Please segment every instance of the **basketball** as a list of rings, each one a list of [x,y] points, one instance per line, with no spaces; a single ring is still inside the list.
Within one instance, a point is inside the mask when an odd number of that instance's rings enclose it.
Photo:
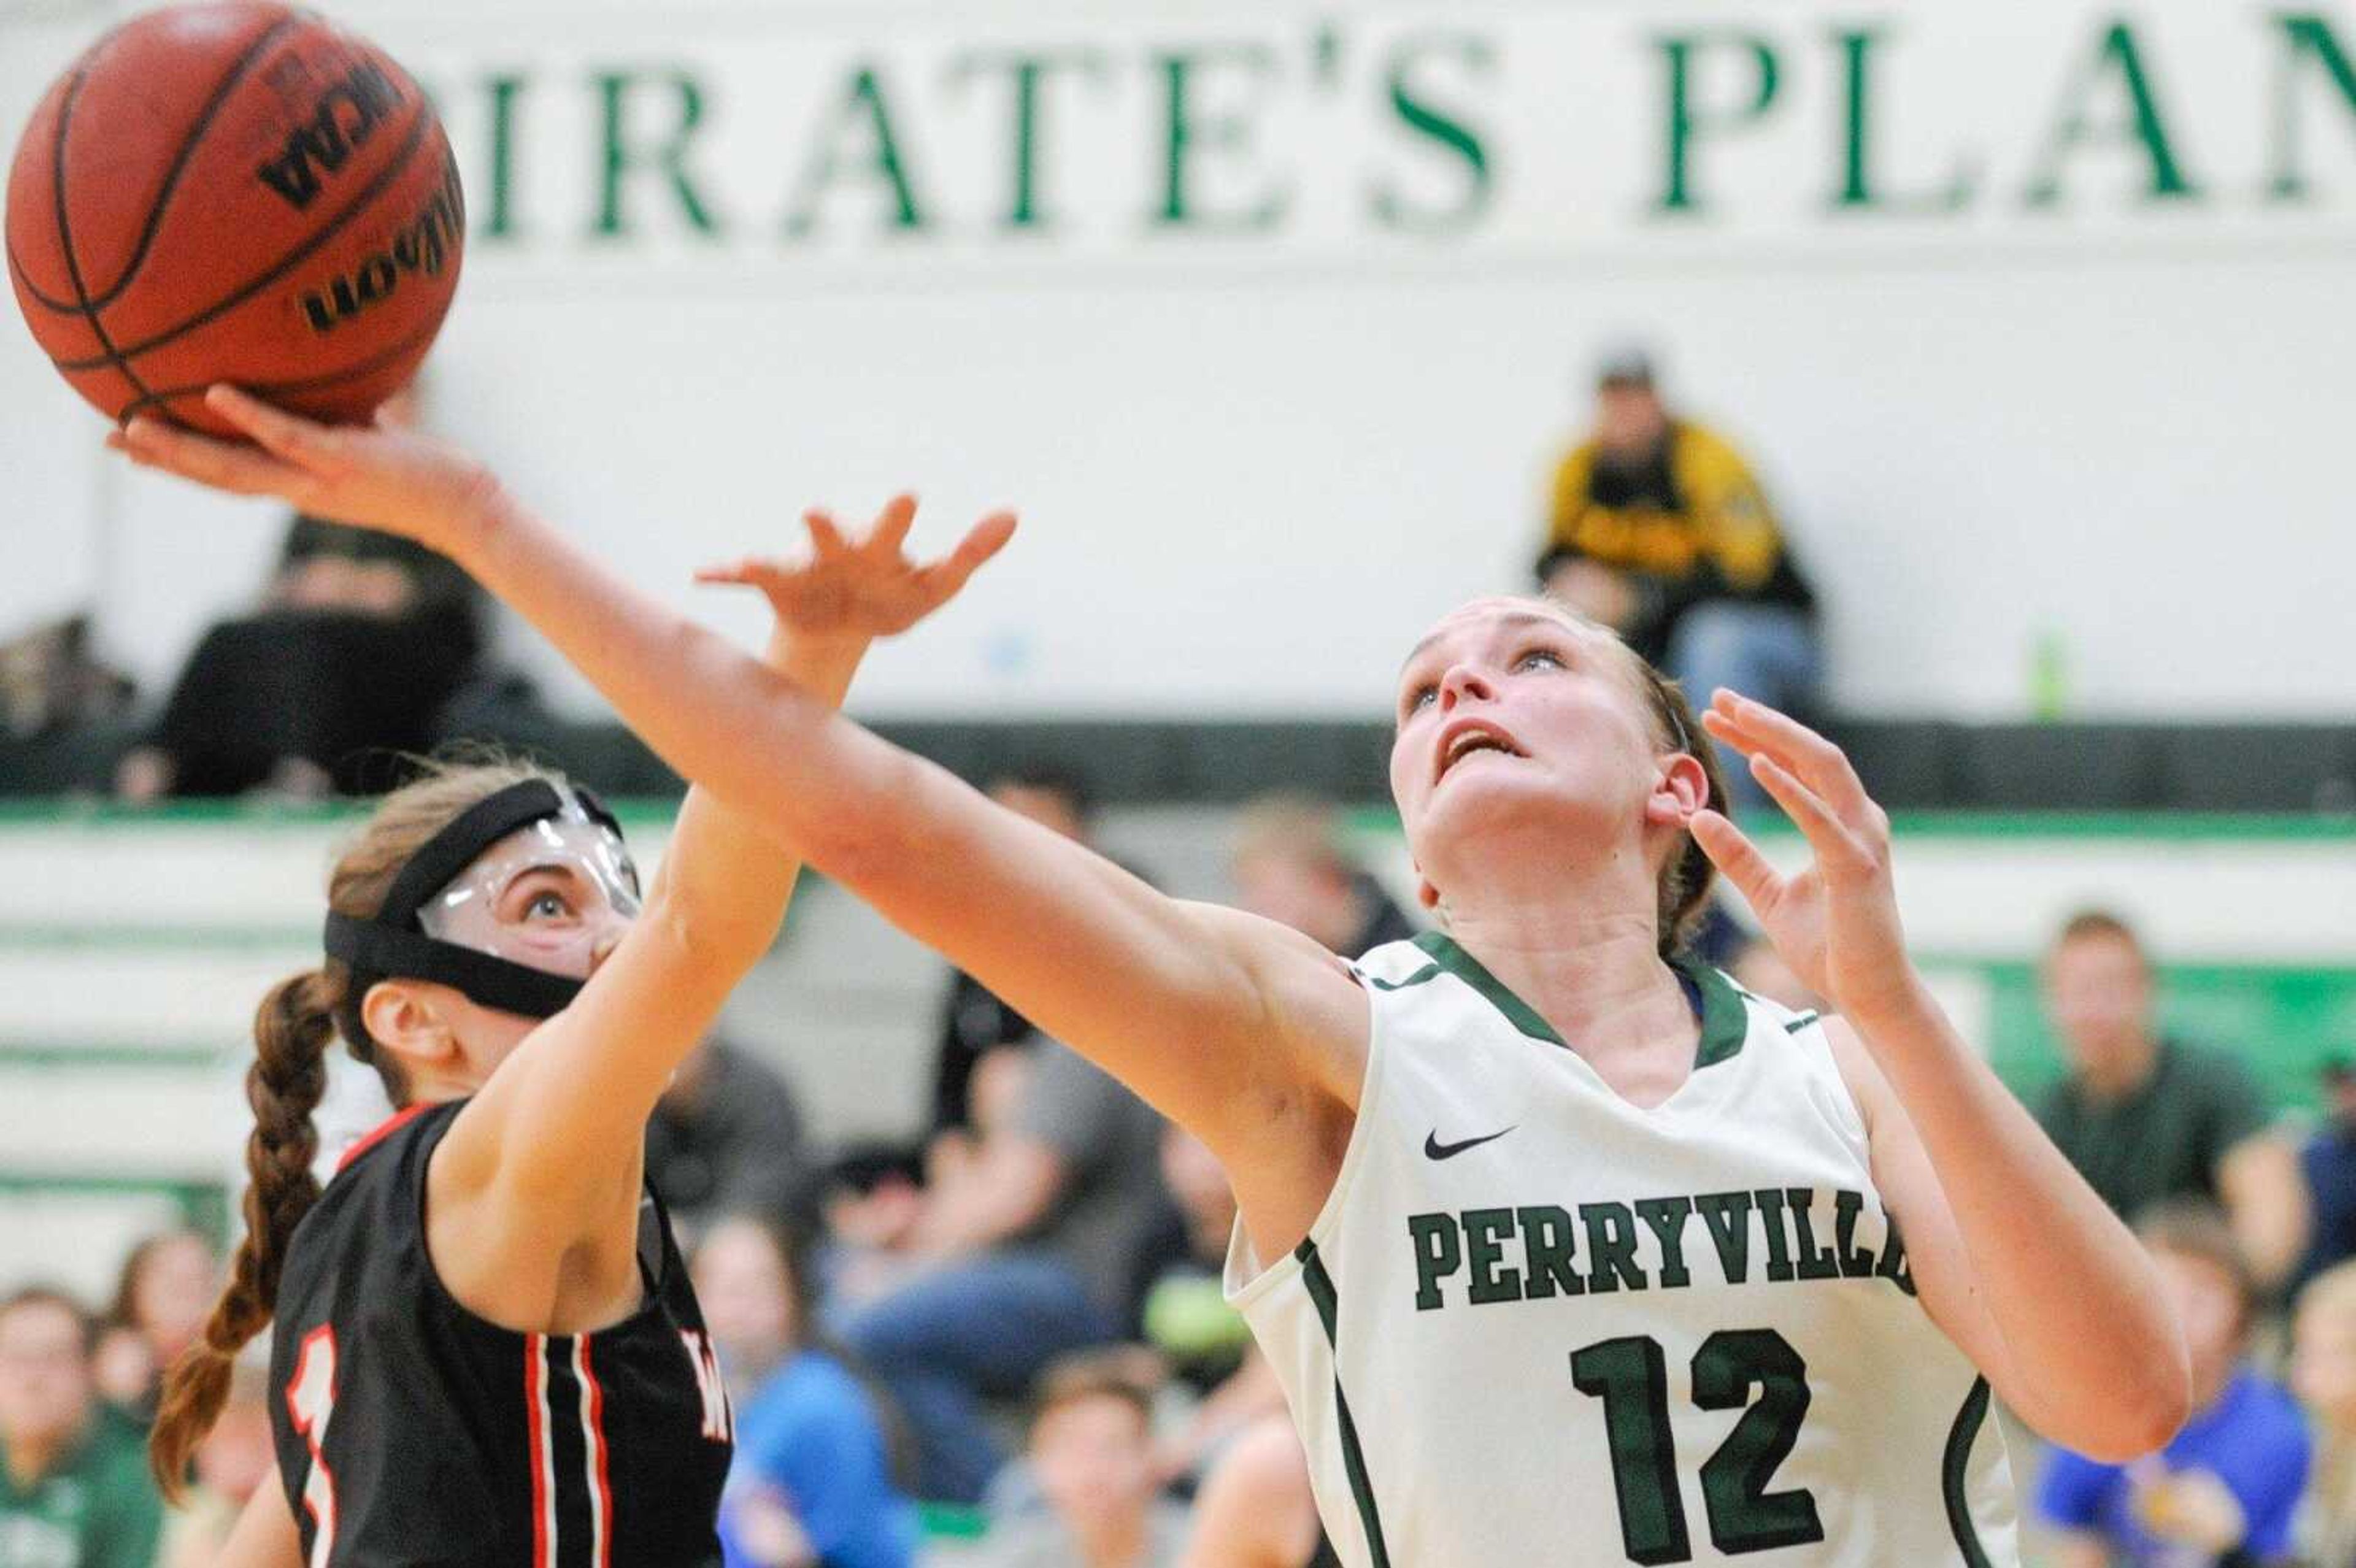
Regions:
[[[69,384],[110,419],[158,415],[211,433],[234,433],[202,405],[204,389],[224,379],[304,415],[336,421],[359,421],[411,379],[444,318],[460,272],[465,211],[456,166],[435,112],[418,85],[385,53],[317,16],[276,5],[231,0],[150,12],[102,37],[42,97],[17,144],[9,177],[5,230],[11,283],[30,331]]]

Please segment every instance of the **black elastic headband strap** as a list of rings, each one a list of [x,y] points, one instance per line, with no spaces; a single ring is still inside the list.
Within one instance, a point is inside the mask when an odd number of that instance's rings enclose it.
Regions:
[[[553,975],[466,947],[330,912],[326,920],[324,942],[327,954],[357,970],[389,977],[411,978],[449,985],[481,1006],[527,1017],[545,1019],[562,1011],[579,995],[584,982]]]
[[[371,920],[328,912],[322,937],[326,954],[362,973],[448,984],[483,1007],[543,1019],[562,1010],[578,996],[584,983],[425,935],[418,921],[419,909],[451,882],[487,848],[523,827],[561,815],[567,804],[563,794],[546,779],[530,778],[505,787],[459,814],[416,851],[395,877],[380,913]],[[620,838],[620,824],[593,794],[575,785],[573,795],[591,819]]]
[[[552,784],[534,777],[506,787],[470,806],[438,831],[409,859],[392,882],[377,919],[380,924],[408,930],[422,906],[454,880],[487,848],[519,828],[562,813],[565,801]]]

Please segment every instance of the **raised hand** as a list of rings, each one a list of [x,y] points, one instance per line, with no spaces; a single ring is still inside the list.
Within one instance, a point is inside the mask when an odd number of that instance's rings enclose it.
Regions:
[[[1015,517],[1009,512],[994,512],[978,522],[948,555],[923,564],[908,559],[903,548],[917,508],[913,496],[902,495],[890,501],[862,539],[848,540],[828,513],[814,508],[803,515],[811,547],[808,557],[798,560],[751,558],[699,571],[695,579],[701,583],[753,587],[766,596],[777,618],[798,632],[819,635],[885,636],[905,630],[952,599],[974,571],[1001,549],[1015,531]]]
[[[1907,954],[1892,882],[1889,817],[1869,795],[1839,747],[1776,709],[1721,688],[1700,719],[1714,739],[1748,758],[1752,775],[1796,824],[1812,849],[1812,864],[1789,878],[1776,871],[1750,838],[1725,816],[1708,809],[1696,814],[1689,827],[1704,851],[1748,901],[1772,943],[1799,978],[1855,1019],[1905,1001],[1916,982]]]
[[[206,395],[207,405],[253,440],[252,447],[210,438],[160,421],[143,417],[108,436],[108,443],[141,466],[169,472],[226,494],[275,496],[308,515],[407,537],[446,553],[487,516],[499,491],[496,479],[480,463],[456,449],[380,418],[375,426],[327,426],[275,408],[227,385],[214,385]]]

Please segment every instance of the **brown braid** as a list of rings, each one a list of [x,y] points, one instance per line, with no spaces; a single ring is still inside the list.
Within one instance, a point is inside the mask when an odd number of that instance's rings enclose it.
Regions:
[[[273,1319],[285,1253],[296,1226],[320,1195],[310,1168],[318,1150],[313,1115],[327,1085],[326,1052],[339,1034],[355,1058],[375,1068],[395,1106],[406,1104],[409,1090],[397,1062],[368,1035],[361,1007],[369,989],[384,976],[359,972],[333,960],[279,983],[263,997],[254,1022],[256,1058],[247,1075],[247,1094],[256,1120],[247,1146],[248,1189],[242,1206],[247,1232],[236,1252],[230,1282],[197,1339],[168,1371],[150,1442],[150,1467],[169,1500],[180,1500],[193,1455],[226,1403],[235,1355]],[[441,828],[478,801],[522,779],[554,776],[510,763],[438,768],[386,797],[337,861],[329,881],[329,908],[363,919],[378,912],[402,866]]]

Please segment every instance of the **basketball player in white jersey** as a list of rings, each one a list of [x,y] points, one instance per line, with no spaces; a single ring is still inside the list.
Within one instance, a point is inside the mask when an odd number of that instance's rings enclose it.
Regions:
[[[1785,716],[1720,692],[1705,721],[1801,827],[1813,864],[1784,876],[1720,813],[1709,745],[1674,689],[1605,632],[1544,601],[1483,599],[1445,616],[1413,646],[1400,673],[1390,783],[1438,933],[1345,962],[1270,922],[1171,898],[858,727],[588,560],[463,455],[403,432],[325,430],[219,389],[211,403],[258,443],[238,448],[141,421],[118,440],[134,459],[233,491],[277,495],[310,513],[402,533],[451,555],[549,635],[665,759],[1205,1139],[1232,1175],[1241,1211],[1230,1285],[1286,1386],[1327,1531],[1351,1568],[1491,1568],[1501,1563],[2011,1563],[2011,1486],[1987,1406],[1990,1389],[2046,1435],[2084,1454],[2119,1460],[2161,1445],[2186,1413],[2182,1338],[2137,1247],[1941,1014],[1903,951],[1885,821],[1838,749]],[[1840,1017],[1792,1016],[1678,956],[1678,927],[1715,864],[1742,891],[1790,965]],[[791,599],[791,581],[752,560],[710,575]]]

